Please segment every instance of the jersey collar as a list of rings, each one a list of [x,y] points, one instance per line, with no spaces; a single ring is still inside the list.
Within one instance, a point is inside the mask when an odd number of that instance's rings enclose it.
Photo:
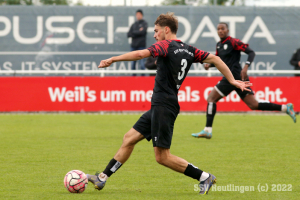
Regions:
[[[231,39],[231,37],[229,36],[223,41],[221,41],[221,42],[223,45],[226,41]]]
[[[174,39],[169,41],[174,41],[181,42],[181,40],[175,39],[177,40]]]

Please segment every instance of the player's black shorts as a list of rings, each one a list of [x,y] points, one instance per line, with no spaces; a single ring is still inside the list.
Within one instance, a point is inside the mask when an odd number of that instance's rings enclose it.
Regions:
[[[143,114],[136,123],[133,127],[134,129],[140,133],[149,141],[152,139],[153,145],[153,147],[161,147],[169,149],[171,145],[171,142],[173,134],[174,124],[178,114],[178,112],[173,111],[170,109],[166,107],[162,106],[154,106],[152,105],[150,110]]]
[[[238,88],[237,88],[229,83],[227,79],[223,77],[221,81],[215,86],[215,88],[220,95],[224,97],[231,93],[234,89],[240,97],[242,99],[243,99],[249,94],[254,94],[253,90],[249,87],[249,88],[251,91],[252,92],[246,91],[242,91]]]

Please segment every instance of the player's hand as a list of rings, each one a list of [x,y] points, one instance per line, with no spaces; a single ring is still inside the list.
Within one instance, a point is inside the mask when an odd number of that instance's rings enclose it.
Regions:
[[[103,68],[108,67],[112,64],[112,60],[110,57],[109,59],[103,60],[101,61],[98,67],[99,68]]]
[[[248,80],[247,69],[248,71],[248,67],[246,64],[245,67],[242,69],[241,74],[241,80],[244,81]]]
[[[142,27],[138,30],[141,31],[143,30],[143,27]]]
[[[205,70],[209,70],[209,69],[211,65],[209,64],[204,64],[204,66]]]
[[[231,84],[240,89],[243,91],[245,90],[246,91],[251,91],[248,87],[252,86],[252,82],[251,84],[250,81],[244,81],[236,80],[232,83]]]
[[[300,68],[300,62],[299,60],[298,65]]]

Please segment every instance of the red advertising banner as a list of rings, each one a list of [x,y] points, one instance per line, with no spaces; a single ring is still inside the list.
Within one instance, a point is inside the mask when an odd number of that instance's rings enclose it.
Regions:
[[[0,77],[0,112],[15,111],[145,111],[150,109],[150,104],[154,82],[154,77]],[[256,99],[260,101],[268,101],[280,104],[293,103],[296,111],[300,111],[300,77],[252,77],[250,81],[254,84],[252,88],[255,92]],[[209,93],[222,77],[187,77],[180,89],[178,96],[181,111],[206,111],[206,99]],[[218,111],[249,111],[249,109],[234,91],[218,103]]]

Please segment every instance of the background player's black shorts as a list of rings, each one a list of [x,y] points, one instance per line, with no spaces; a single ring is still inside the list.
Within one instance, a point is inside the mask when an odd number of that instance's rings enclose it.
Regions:
[[[169,149],[171,145],[172,136],[173,134],[174,124],[178,114],[178,112],[173,111],[170,109],[166,107],[162,106],[154,106],[152,105],[150,110],[143,114],[136,123],[133,127],[134,129],[140,133],[149,141],[152,139],[153,145],[153,147],[161,147]]]
[[[224,76],[220,82],[215,86],[215,88],[220,95],[224,97],[231,93],[234,89],[240,97],[242,99],[244,99],[246,95],[250,94],[254,95],[254,94],[253,90],[249,87],[249,88],[251,91],[252,92],[246,91],[242,91],[238,88],[237,88],[229,83],[227,79]]]

